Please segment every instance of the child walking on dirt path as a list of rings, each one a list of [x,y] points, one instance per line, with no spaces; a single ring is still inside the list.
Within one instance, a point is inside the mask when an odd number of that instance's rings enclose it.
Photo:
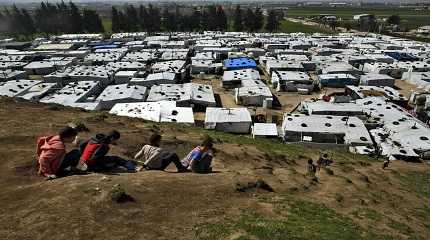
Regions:
[[[143,167],[148,170],[158,170],[163,171],[173,162],[176,167],[178,172],[185,172],[188,170],[181,163],[179,158],[176,153],[166,151],[161,148],[160,147],[162,136],[158,134],[152,134],[149,140],[149,144],[143,146],[141,150],[135,155],[134,159],[137,160],[142,159],[144,162]]]
[[[312,177],[315,177],[317,169],[317,166],[314,164],[312,159],[310,159],[308,160],[307,169],[307,174]]]

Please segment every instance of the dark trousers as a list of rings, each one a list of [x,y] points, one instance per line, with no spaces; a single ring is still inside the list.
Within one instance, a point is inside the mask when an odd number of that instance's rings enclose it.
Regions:
[[[57,174],[57,175],[62,176],[66,175],[71,172],[64,169],[71,167],[74,167],[78,165],[79,161],[80,161],[81,153],[78,149],[75,149],[67,153],[66,154],[59,169],[59,171]]]
[[[161,164],[160,168],[149,168],[149,170],[159,170],[163,171],[173,162],[178,170],[180,170],[184,169],[184,167],[180,161],[180,160],[177,154],[175,153],[167,153],[161,160]]]
[[[88,166],[90,172],[91,171],[97,172],[100,171],[108,171],[120,166],[126,167],[130,171],[135,169],[135,165],[129,161],[117,156],[104,156],[103,158],[96,160],[96,162],[92,165]]]

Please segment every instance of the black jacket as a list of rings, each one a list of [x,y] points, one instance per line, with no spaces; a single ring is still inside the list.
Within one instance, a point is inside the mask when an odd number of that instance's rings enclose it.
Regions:
[[[102,159],[108,154],[109,150],[110,150],[109,145],[107,142],[107,138],[105,134],[99,133],[90,139],[81,143],[79,147],[81,152],[82,153],[83,153],[88,143],[99,144],[100,144],[100,146],[95,152],[92,158],[94,159],[92,160],[98,160]]]

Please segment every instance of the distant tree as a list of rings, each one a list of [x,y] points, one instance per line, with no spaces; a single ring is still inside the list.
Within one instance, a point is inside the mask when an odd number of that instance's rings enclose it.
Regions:
[[[359,22],[360,26],[360,30],[363,31],[373,32],[377,30],[377,20],[375,16],[374,15],[370,15],[365,17],[360,18]]]
[[[73,33],[80,33],[83,31],[82,24],[82,18],[81,13],[79,9],[73,2],[69,2],[70,20],[70,32]]]
[[[24,32],[24,34],[33,34],[36,32],[36,28],[35,27],[34,22],[31,15],[30,15],[26,9],[22,9],[21,11],[22,21]]]
[[[254,26],[256,31],[257,31],[261,30],[264,24],[264,17],[262,12],[260,8],[257,7],[255,10],[254,14],[255,18],[254,22],[255,20]]]
[[[169,8],[167,7],[166,6],[163,10],[162,17],[162,26],[164,30],[169,31],[175,31],[178,24],[179,23],[175,21],[176,16],[172,13],[169,12]]]
[[[377,20],[375,16],[373,15],[372,15],[367,19],[366,23],[367,21],[366,25],[368,26],[368,30],[369,32],[373,32],[377,31]]]
[[[217,21],[217,7],[214,5],[209,5],[207,9],[207,26],[206,30],[214,31],[217,30],[219,24]]]
[[[388,24],[393,25],[399,25],[401,21],[401,20],[400,16],[396,14],[397,15],[393,15],[389,16],[387,20],[386,21]]]
[[[151,4],[149,4],[148,9],[148,16],[147,27],[147,31],[151,33],[151,32],[155,32],[160,31],[161,27],[161,17],[160,10],[156,7],[155,7]]]
[[[130,32],[136,31],[139,29],[139,25],[138,14],[134,6],[132,5],[128,5],[130,6],[127,6],[125,14],[126,16],[127,27],[128,31],[132,31]]]
[[[39,30],[40,31],[44,33],[48,33],[48,29],[46,23],[46,17],[48,16],[47,9],[47,8],[44,2],[41,2],[40,6],[35,10],[35,18],[36,26],[38,26]]]
[[[17,7],[15,4],[12,6],[12,10],[10,14],[10,20],[11,26],[13,26],[10,30],[11,33],[15,35],[18,35],[23,33],[24,32],[24,28],[23,28],[21,12]]]
[[[121,31],[121,26],[119,16],[118,10],[113,6],[112,7],[111,11],[112,23],[112,32],[117,33]]]
[[[334,20],[332,20],[328,22],[328,24],[333,31],[335,31],[339,24],[338,21]]]
[[[102,22],[99,15],[96,11],[87,9],[83,11],[83,20],[84,24],[83,26],[86,32],[93,33],[100,33],[104,32],[104,28],[102,24]]]
[[[343,26],[345,27],[347,32],[349,32],[350,31],[352,27],[351,23],[347,23]]]
[[[248,8],[245,15],[244,20],[243,22],[247,24],[244,24],[247,31],[252,32],[256,30],[257,28],[256,29],[255,17],[254,13],[251,8]]]
[[[4,7],[4,13],[3,15],[5,20],[2,25],[4,25],[5,32],[10,33],[11,33],[12,25],[12,15],[8,8],[6,7]]]
[[[200,9],[196,8],[195,7],[192,14],[189,18],[189,22],[190,30],[193,31],[199,31],[201,29],[201,25],[202,17]]]
[[[185,31],[189,29],[188,23],[188,19],[186,15],[181,14],[181,13],[180,9],[178,5],[175,6],[175,11],[173,15],[173,21],[176,22],[176,26],[173,26],[172,31]],[[173,25],[175,25],[174,23]]]
[[[0,34],[8,32],[7,31],[7,27],[6,29],[7,24],[6,23],[7,19],[6,18],[3,14],[1,10],[0,11]]]
[[[147,26],[148,16],[147,9],[142,5],[140,5],[139,8],[139,19],[140,29],[143,31],[147,31]]]
[[[244,27],[243,26],[243,12],[240,6],[241,5],[237,5],[234,14],[233,27],[234,31],[238,31],[239,32],[243,31]]]
[[[119,31],[121,32],[125,32],[129,31],[129,28],[126,16],[124,14],[122,11],[118,11],[118,15]]]
[[[159,8],[158,7],[154,7],[152,12],[151,14],[153,15],[151,15],[153,19],[153,22],[154,26],[153,24],[154,31],[160,31],[161,29],[161,12]]]
[[[222,6],[218,6],[216,12],[216,24],[217,22],[216,30],[225,31],[227,30],[228,26],[227,26],[228,24],[227,17],[224,10]]]
[[[265,30],[269,32],[274,32],[278,30],[280,23],[280,17],[278,13],[274,10],[270,10],[268,14],[265,26]]]
[[[68,33],[72,32],[72,25],[73,25],[69,9],[68,7],[63,0],[61,2],[57,4],[57,11],[55,17],[57,20],[57,27],[59,32]]]
[[[210,21],[208,12],[206,8],[203,8],[201,14],[201,23],[200,21],[201,30],[209,30],[209,23]]]

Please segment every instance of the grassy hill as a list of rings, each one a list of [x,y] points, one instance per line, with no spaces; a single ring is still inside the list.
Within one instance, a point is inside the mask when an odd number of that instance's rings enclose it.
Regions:
[[[395,161],[388,170],[381,170],[381,162],[364,156],[354,156],[342,148],[324,149],[316,146],[286,145],[276,140],[254,140],[247,136],[226,134],[183,125],[157,124],[140,120],[113,116],[100,112],[90,112],[53,105],[45,105],[0,98],[0,200],[2,207],[0,214],[0,239],[128,239],[356,239],[426,239],[430,234],[430,170],[428,163],[410,163]],[[55,132],[69,122],[84,123],[91,131],[80,136],[85,138],[100,131],[119,130],[122,134],[121,142],[112,149],[113,153],[130,159],[153,131],[161,132],[164,137],[162,144],[167,149],[175,150],[182,157],[207,134],[216,139],[214,167],[215,172],[210,174],[174,173],[173,167],[166,172],[146,171],[135,173],[101,173],[67,177],[47,182],[34,174],[33,167],[35,140],[37,136]],[[305,175],[305,163],[310,158],[316,159],[322,151],[329,151],[335,161],[328,171],[320,171],[317,181]],[[119,204],[111,200],[112,191],[118,183],[135,201]],[[258,180],[266,182],[274,192],[254,187]]]

